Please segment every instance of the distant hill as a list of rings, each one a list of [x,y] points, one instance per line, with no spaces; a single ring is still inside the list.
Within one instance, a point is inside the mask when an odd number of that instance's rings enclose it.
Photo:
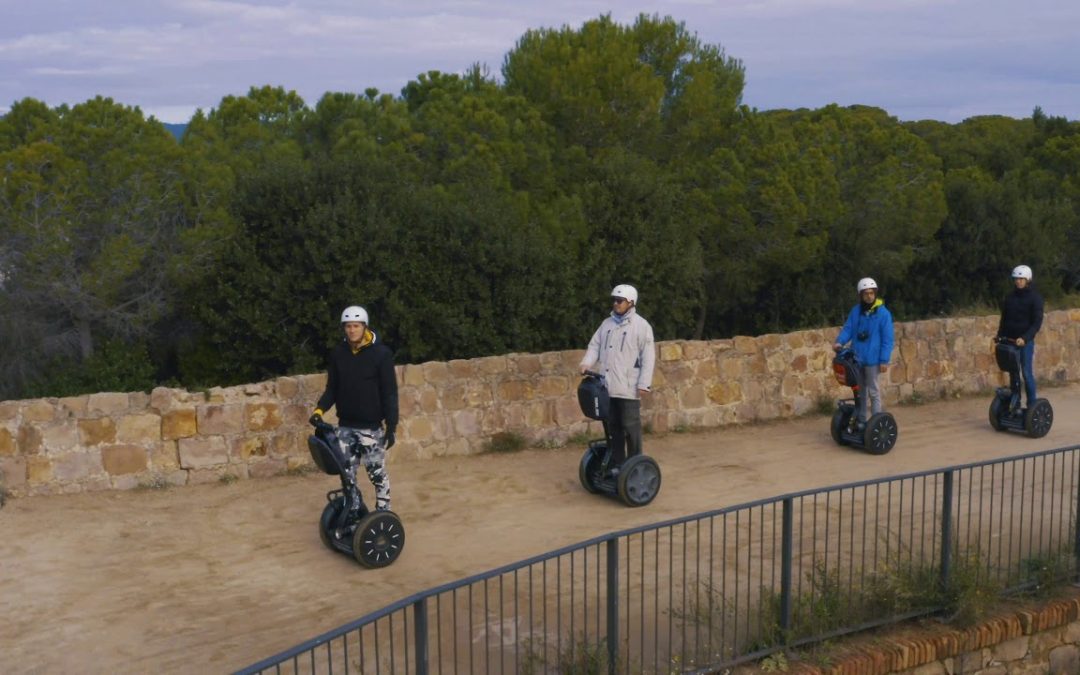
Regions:
[[[175,136],[178,141],[181,140],[186,130],[187,123],[178,124],[162,123],[168,131],[169,131]]]

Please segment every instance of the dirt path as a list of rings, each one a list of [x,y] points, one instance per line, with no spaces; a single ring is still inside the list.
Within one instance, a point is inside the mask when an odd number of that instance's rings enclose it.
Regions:
[[[581,446],[504,455],[392,462],[395,507],[407,526],[408,542],[403,556],[386,570],[364,571],[346,557],[328,552],[319,541],[316,527],[325,492],[337,486],[336,478],[319,474],[165,490],[30,498],[9,501],[0,514],[0,672],[220,672],[247,665],[414,592],[603,533],[792,491],[1067,446],[1080,440],[1080,386],[1044,390],[1057,412],[1053,431],[1041,440],[993,432],[986,422],[987,399],[975,398],[895,409],[901,437],[892,453],[878,458],[832,444],[826,416],[702,433],[646,437],[646,450],[662,464],[664,487],[652,506],[635,510],[584,492],[576,479]]]

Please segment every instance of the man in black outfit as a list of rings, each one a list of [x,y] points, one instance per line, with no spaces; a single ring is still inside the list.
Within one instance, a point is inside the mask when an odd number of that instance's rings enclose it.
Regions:
[[[1033,273],[1028,265],[1018,265],[1012,272],[1015,288],[1005,299],[1002,306],[1002,313],[996,339],[1005,338],[1013,341],[1016,346],[1020,348],[1021,366],[1027,399],[1027,406],[1031,407],[1036,399],[1036,383],[1033,371],[1034,339],[1042,324],[1044,311],[1043,297],[1031,286]],[[1017,382],[1010,382],[1014,388]]]
[[[332,350],[329,356],[327,385],[310,420],[313,424],[321,420],[324,412],[336,405],[339,424],[337,435],[342,451],[349,456],[359,456],[376,491],[376,510],[390,510],[390,484],[385,465],[386,452],[394,445],[398,414],[398,392],[392,352],[368,327],[368,314],[362,306],[350,306],[343,311],[341,319],[346,338]]]

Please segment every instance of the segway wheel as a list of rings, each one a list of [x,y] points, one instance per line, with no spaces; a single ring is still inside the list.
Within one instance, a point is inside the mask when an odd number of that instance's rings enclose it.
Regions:
[[[1034,405],[1028,408],[1025,414],[1025,430],[1028,436],[1032,438],[1040,438],[1046,435],[1049,431],[1053,422],[1053,410],[1051,405],[1048,400],[1040,398],[1035,401]]]
[[[1006,427],[1003,426],[1000,420],[1001,413],[1006,404],[999,396],[995,396],[990,405],[989,410],[989,421],[992,428],[996,431],[1002,432],[1006,431]]]
[[[353,554],[358,563],[367,568],[381,568],[393,563],[401,553],[405,543],[405,534],[403,525],[397,515],[390,511],[373,511],[359,521],[353,537]]]
[[[839,445],[843,446],[847,445],[847,441],[843,438],[842,433],[848,422],[850,415],[843,408],[838,408],[834,413],[831,420],[830,429],[833,440]]]
[[[602,461],[602,456],[598,453],[594,447],[588,447],[583,455],[579,467],[579,479],[584,489],[591,493],[598,493],[601,491],[594,481]]]
[[[894,418],[889,412],[874,414],[867,423],[864,433],[864,449],[871,454],[880,455],[888,453],[894,447],[898,434],[898,428]]]
[[[636,455],[626,460],[620,468],[617,480],[617,495],[627,505],[633,507],[645,506],[651,502],[659,492],[661,481],[661,474],[658,464],[650,457],[643,455]]]
[[[331,530],[335,521],[343,508],[345,500],[343,496],[338,496],[326,504],[320,518],[319,529],[320,539],[326,547],[337,552],[338,548],[334,544]]]

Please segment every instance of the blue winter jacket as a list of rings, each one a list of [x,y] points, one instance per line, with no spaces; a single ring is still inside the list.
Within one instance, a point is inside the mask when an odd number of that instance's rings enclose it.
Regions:
[[[894,345],[894,333],[892,316],[881,300],[877,299],[869,311],[863,311],[861,303],[854,305],[836,341],[843,346],[851,342],[859,362],[864,366],[871,366],[889,363]],[[865,335],[864,339],[859,339],[859,335]]]

